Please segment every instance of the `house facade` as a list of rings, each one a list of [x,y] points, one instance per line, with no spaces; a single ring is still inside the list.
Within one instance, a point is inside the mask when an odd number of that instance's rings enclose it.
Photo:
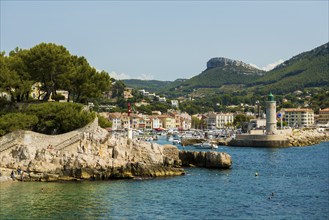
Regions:
[[[284,121],[289,125],[287,126],[297,128],[308,127],[314,125],[314,112],[312,109],[304,108],[286,108],[288,109],[284,109]]]
[[[319,116],[317,122],[318,124],[323,125],[328,124],[329,122],[329,108],[327,108],[319,110]]]

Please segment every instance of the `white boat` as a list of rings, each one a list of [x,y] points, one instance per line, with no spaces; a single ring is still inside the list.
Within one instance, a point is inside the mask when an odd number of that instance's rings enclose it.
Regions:
[[[217,149],[218,147],[216,144],[208,142],[205,142],[201,144],[200,148],[203,149]]]
[[[172,143],[175,144],[181,144],[181,141],[178,139],[173,139]]]

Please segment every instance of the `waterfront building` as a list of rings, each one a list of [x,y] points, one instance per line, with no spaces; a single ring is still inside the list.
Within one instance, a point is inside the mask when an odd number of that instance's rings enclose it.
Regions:
[[[172,117],[168,115],[163,115],[159,117],[162,119],[163,128],[167,129],[171,129],[175,128],[175,119]]]
[[[224,128],[228,126],[233,124],[234,118],[234,114],[232,113],[221,113],[209,112],[206,117],[207,117],[206,120],[207,128],[209,129]]]
[[[112,130],[119,130],[123,128],[122,125],[121,117],[121,113],[117,112],[113,113],[109,113],[108,116],[108,120],[112,122]]]
[[[286,108],[288,109],[284,109],[284,120],[288,125],[290,127],[309,127],[313,125],[314,125],[314,112],[312,109],[304,108]]]
[[[191,125],[192,119],[190,115],[188,113],[184,112],[182,113],[180,113],[180,128],[184,130],[186,130],[191,129]]]
[[[154,116],[149,117],[151,118],[152,124],[152,129],[156,129],[163,128],[162,121],[160,117]]]
[[[272,93],[271,92],[268,96],[268,100],[266,102],[266,134],[275,134],[277,129],[276,110],[276,102]]]
[[[319,110],[319,114],[318,121],[317,119],[318,124],[323,125],[325,125],[329,123],[329,108],[327,108]]]

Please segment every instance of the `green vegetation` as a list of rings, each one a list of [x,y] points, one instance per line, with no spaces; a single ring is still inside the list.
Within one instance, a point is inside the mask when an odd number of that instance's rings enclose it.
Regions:
[[[251,87],[250,90],[253,91],[267,94],[270,90],[276,94],[283,94],[294,91],[312,87],[329,87],[329,43],[326,44],[307,52],[302,53],[294,57],[280,65],[276,68],[266,74],[266,75],[250,84]]]
[[[23,105],[20,109],[16,109],[16,112],[12,112],[5,114],[0,117],[0,135],[3,135],[7,133],[12,131],[21,129],[28,130],[32,130],[36,132],[47,134],[59,134],[71,131],[82,127],[86,125],[91,122],[95,118],[95,114],[91,112],[84,110],[82,104],[73,103],[69,103],[47,102],[48,103],[34,104],[29,104]]]
[[[137,90],[144,89],[147,91],[152,93],[159,90],[159,88],[162,88],[172,84],[172,82],[170,81],[149,80],[130,79],[125,79],[127,80],[122,80],[127,86],[133,88]]]
[[[103,128],[108,128],[112,127],[112,122],[109,121],[109,120],[104,117],[100,115],[97,115],[98,119],[99,126]]]
[[[234,119],[233,124],[234,125],[239,128],[241,128],[243,123],[245,122],[249,122],[252,117],[244,115],[245,114],[239,114],[237,115],[236,115]]]
[[[103,93],[111,90],[111,86],[112,80],[106,71],[98,72],[95,68],[91,67],[85,58],[71,55],[65,47],[50,43],[42,43],[30,49],[26,50],[17,48],[9,53],[6,57],[4,52],[0,52],[0,91],[6,92],[11,95],[12,102],[20,102],[29,100],[32,85],[37,82],[41,83],[41,90],[44,94],[39,94],[39,98],[46,101],[52,96],[58,99],[61,99],[57,95],[57,90],[64,90],[68,91],[69,95],[68,101],[73,100],[74,102],[85,103],[101,97]]]
[[[7,133],[17,130],[21,129],[24,130],[31,130],[38,122],[38,117],[31,115],[23,113],[9,113],[0,117],[0,136],[4,135]]]
[[[99,102],[103,97],[103,93],[111,93],[113,79],[104,71],[99,72],[89,64],[85,58],[72,55],[65,47],[51,43],[40,43],[32,48],[23,50],[19,48],[9,52],[7,57],[4,52],[0,52],[0,92],[5,92],[11,98],[8,102],[5,97],[0,97],[0,135],[19,129],[30,129],[34,131],[49,134],[58,134],[67,132],[81,127],[92,121],[96,114],[81,110],[84,106],[78,103]],[[68,92],[68,96],[67,103],[46,103],[50,98],[56,101],[65,100],[65,97],[57,92],[59,90],[64,90]],[[32,86],[40,93],[33,100],[31,96]],[[116,83],[117,87],[121,83]],[[108,125],[104,121],[103,125]],[[69,103],[71,101],[76,103]]]

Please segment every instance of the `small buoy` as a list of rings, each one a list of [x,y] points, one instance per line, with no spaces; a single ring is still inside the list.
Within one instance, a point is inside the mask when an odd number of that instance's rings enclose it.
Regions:
[[[271,196],[274,196],[274,192],[273,193],[272,191]]]
[[[258,176],[258,172],[257,173],[256,171],[255,176]]]

